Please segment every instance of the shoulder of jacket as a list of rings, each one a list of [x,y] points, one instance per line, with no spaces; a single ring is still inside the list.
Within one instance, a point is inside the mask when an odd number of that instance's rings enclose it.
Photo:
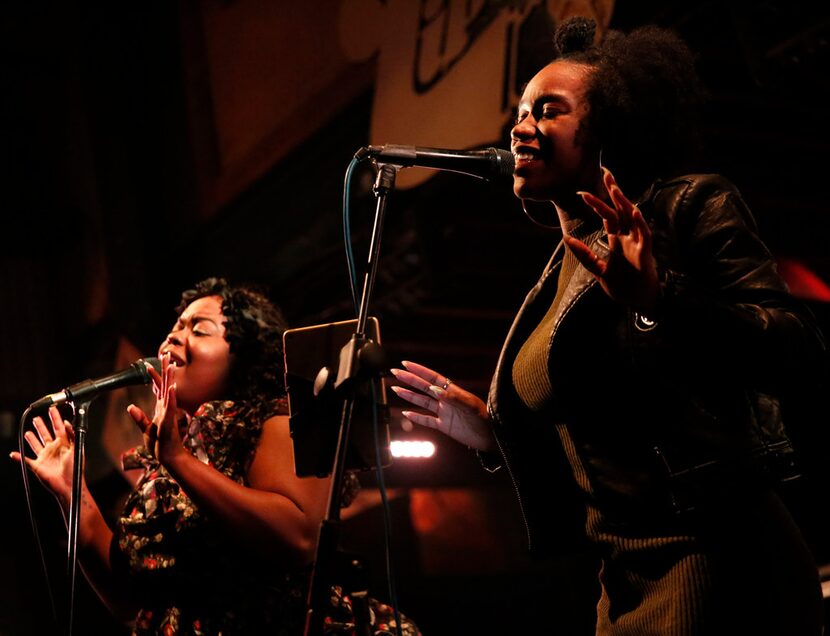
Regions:
[[[643,201],[644,213],[648,219],[659,219],[674,224],[677,229],[688,228],[688,224],[698,223],[704,210],[710,210],[714,213],[706,216],[712,221],[720,222],[727,217],[732,219],[741,218],[752,230],[757,231],[755,220],[737,187],[727,178],[719,174],[701,174],[684,175],[662,181],[655,182],[649,192],[647,199]]]
[[[711,173],[701,173],[697,174],[689,174],[676,177],[663,181],[655,182],[651,192],[651,196],[666,195],[680,197],[684,199],[696,199],[700,197],[707,197],[722,193],[732,193],[740,196],[737,187],[728,179],[722,175]]]

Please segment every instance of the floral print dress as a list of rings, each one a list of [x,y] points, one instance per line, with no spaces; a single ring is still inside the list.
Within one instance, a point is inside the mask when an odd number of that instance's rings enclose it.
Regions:
[[[134,622],[133,636],[227,636],[244,635],[295,636],[303,633],[311,568],[283,573],[270,562],[259,559],[202,513],[156,458],[143,445],[127,451],[121,459],[125,469],[143,469],[142,476],[128,498],[116,530],[111,553],[114,568],[126,572],[132,594],[142,604]],[[263,423],[272,415],[287,414],[287,401],[279,400],[262,408],[226,401],[207,402],[188,421],[182,444],[195,456],[238,483],[248,486],[246,476],[261,436]],[[351,599],[334,586],[324,631],[331,635],[356,633]],[[370,632],[375,636],[396,635],[394,609],[369,597]],[[351,502],[361,486],[355,474],[345,474],[342,499],[344,507]],[[421,633],[411,620],[400,614],[402,636],[417,636]]]
[[[172,635],[294,634],[301,633],[309,571],[279,573],[263,564],[202,513],[174,479],[144,447],[140,446],[126,452],[122,460],[125,469],[142,468],[144,473],[128,498],[117,528],[112,561],[128,571],[133,594],[141,601],[142,609],[137,613],[133,635]],[[287,412],[285,401],[278,401],[266,413],[229,401],[204,403],[187,423],[184,445],[195,456],[236,482],[247,486],[246,475],[254,456],[262,431],[262,425],[270,416]]]

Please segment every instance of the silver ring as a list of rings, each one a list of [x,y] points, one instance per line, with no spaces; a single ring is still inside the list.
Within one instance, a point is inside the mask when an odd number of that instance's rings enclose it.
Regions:
[[[442,390],[446,391],[448,388],[451,383],[452,385],[452,381],[450,378],[446,378],[446,380],[444,384],[441,386]]]

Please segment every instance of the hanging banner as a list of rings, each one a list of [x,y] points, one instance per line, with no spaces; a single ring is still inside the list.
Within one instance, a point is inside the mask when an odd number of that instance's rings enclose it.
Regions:
[[[342,47],[352,61],[362,61],[377,55],[377,70],[370,136],[372,145],[397,144],[462,149],[502,143],[524,83],[551,57],[553,31],[557,23],[572,15],[581,15],[595,19],[601,34],[609,25],[614,0],[551,1],[391,0],[342,0],[339,27]],[[401,171],[396,183],[399,188],[412,187],[430,177],[432,172],[420,169]]]

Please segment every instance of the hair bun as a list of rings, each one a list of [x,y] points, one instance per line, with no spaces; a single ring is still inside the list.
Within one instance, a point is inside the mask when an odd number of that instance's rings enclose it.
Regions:
[[[556,29],[553,37],[555,49],[558,55],[565,55],[571,53],[585,51],[593,45],[596,29],[596,24],[594,20],[580,16],[575,16],[567,19],[559,24]]]

